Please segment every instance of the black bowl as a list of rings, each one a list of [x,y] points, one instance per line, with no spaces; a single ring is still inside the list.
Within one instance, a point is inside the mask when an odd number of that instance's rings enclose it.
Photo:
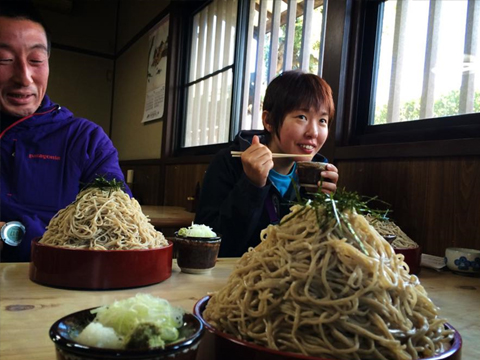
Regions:
[[[91,313],[92,308],[67,315],[54,323],[51,327],[49,333],[51,339],[54,343],[56,348],[57,360],[68,360],[72,359],[79,360],[131,359],[154,360],[195,360],[200,341],[204,332],[204,327],[199,318],[192,314],[184,314],[184,324],[179,330],[179,335],[180,341],[168,344],[163,349],[159,348],[132,350],[121,350],[93,347],[80,344],[71,338],[80,332],[95,318],[95,314]]]
[[[209,273],[214,267],[217,261],[219,251],[221,242],[221,236],[219,235],[209,238],[201,237],[181,236],[175,233],[174,245],[176,253],[177,263],[182,272],[192,274],[202,274]]]

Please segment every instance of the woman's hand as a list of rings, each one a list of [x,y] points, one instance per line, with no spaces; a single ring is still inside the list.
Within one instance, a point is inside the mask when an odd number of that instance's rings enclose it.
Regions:
[[[322,181],[321,184],[322,188],[322,192],[329,194],[336,192],[337,187],[336,183],[337,184],[339,176],[338,174],[338,170],[334,165],[330,163],[326,165],[325,170],[321,172],[322,178],[325,179],[323,180],[328,179],[327,181]],[[320,187],[320,182],[319,185]]]
[[[268,147],[260,143],[258,136],[253,136],[253,137],[251,146],[241,154],[241,159],[244,171],[249,180],[255,185],[259,187],[265,186],[268,178],[269,172],[273,167],[274,165],[272,157],[272,153]]]

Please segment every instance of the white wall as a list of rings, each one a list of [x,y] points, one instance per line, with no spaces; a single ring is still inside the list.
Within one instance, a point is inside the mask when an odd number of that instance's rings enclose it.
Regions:
[[[60,45],[62,49],[53,47],[50,62],[51,72],[48,93],[52,100],[70,109],[75,115],[87,118],[103,127],[112,140],[119,153],[120,160],[159,159],[161,155],[161,147],[163,123],[159,121],[141,124],[146,92],[146,71],[148,52],[148,34],[146,34],[123,53],[119,55],[115,65],[113,59],[120,50],[140,33],[148,24],[168,7],[170,0],[84,0],[71,2],[71,7],[58,6],[69,3],[68,1],[38,0],[41,13],[52,35],[52,43]],[[116,27],[118,17],[118,30]]]
[[[121,160],[156,159],[160,159],[162,136],[163,122],[159,121],[155,121],[142,124],[141,122],[143,115],[146,91],[146,78],[148,54],[148,34],[146,34],[116,61],[116,70],[114,99],[113,122],[112,140],[117,148]]]
[[[148,33],[143,36],[124,53],[120,54],[116,61],[112,140],[117,148],[121,160],[159,159],[161,155],[163,122],[158,120],[146,123],[141,123],[143,116],[147,84],[146,79],[149,45],[148,41],[149,35]],[[119,13],[118,43],[117,50],[121,49],[140,31],[156,17],[161,14],[170,3],[170,0],[133,0],[120,2]]]
[[[114,61],[108,59],[61,50],[53,49],[50,58],[50,78],[47,93],[53,101],[69,109],[77,116],[86,118],[98,124],[109,134],[110,127],[113,75]]]
[[[47,93],[53,101],[69,109],[77,116],[86,118],[100,125],[109,135],[111,115],[113,86],[114,55],[117,5],[117,0],[101,1],[72,1],[68,8],[69,1],[39,0],[36,3],[51,35],[52,43],[73,50],[63,50],[53,46],[50,58],[50,78]],[[90,51],[93,55],[87,55]]]

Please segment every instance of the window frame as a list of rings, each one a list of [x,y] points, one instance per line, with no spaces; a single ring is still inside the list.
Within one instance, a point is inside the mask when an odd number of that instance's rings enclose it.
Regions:
[[[176,97],[173,102],[172,128],[164,132],[164,137],[171,137],[167,148],[163,150],[162,157],[169,156],[175,157],[205,155],[215,154],[229,143],[224,143],[187,147],[183,147],[185,133],[188,89],[188,75],[190,71],[190,61],[177,61],[177,75],[169,89],[175,89]],[[235,36],[235,49],[234,62],[232,67],[233,77],[232,100],[229,124],[229,141],[233,140],[240,126],[238,119],[241,115],[241,99],[243,92],[243,76],[245,67],[246,41],[246,35],[243,34],[248,24],[248,17],[249,1],[239,1],[237,11],[237,26]],[[190,59],[193,19],[196,13],[202,10],[212,2],[212,0],[206,0],[202,2],[194,1],[188,1],[180,3],[172,3],[176,5],[175,11],[176,17],[176,36],[178,40],[177,59]]]
[[[348,47],[350,54],[342,54],[346,59],[345,68],[340,70],[340,79],[339,88],[344,87],[345,98],[338,97],[337,107],[344,106],[345,117],[337,119],[336,145],[335,158],[346,158],[402,156],[416,156],[414,149],[418,150],[417,156],[438,156],[480,153],[480,148],[470,139],[476,139],[480,137],[480,113],[473,113],[446,117],[425,119],[405,122],[377,125],[369,125],[370,112],[374,103],[375,72],[378,68],[375,59],[375,51],[381,29],[378,20],[382,15],[381,7],[385,0],[366,0],[356,1],[346,0],[343,4],[344,8],[337,11],[345,11],[344,23],[345,29],[350,35]],[[338,22],[343,20],[331,19],[335,14],[329,13],[326,21]],[[450,147],[451,151],[447,153],[443,147],[446,143]],[[365,147],[365,151],[358,152],[359,145]],[[385,153],[378,155],[383,146]],[[345,76],[342,82],[342,72]],[[458,144],[463,141],[463,145]]]
[[[373,75],[373,51],[376,39],[377,27],[369,26],[378,15],[378,7],[385,0],[335,0],[328,3],[323,72],[323,77],[332,87],[336,109],[336,114],[329,138],[321,152],[333,160],[369,158],[475,155],[480,155],[480,114],[477,113],[399,123],[369,126],[366,113],[373,98],[371,87]],[[185,99],[185,90],[183,86],[187,72],[188,62],[182,61],[190,50],[191,22],[194,12],[209,4],[210,0],[192,1],[173,2],[171,6],[170,39],[172,52],[168,77],[169,91],[167,96],[168,108],[163,134],[162,158],[207,155],[214,154],[227,145],[226,143],[185,148],[180,147],[184,123]],[[237,21],[235,59],[230,132],[232,140],[239,130],[243,89],[242,79],[245,67],[246,39],[245,30],[248,25],[249,1],[239,1]]]
[[[251,3],[256,0],[238,0],[237,19],[237,25],[235,39],[235,51],[233,67],[233,87],[229,129],[229,139],[227,143],[182,147],[185,135],[188,88],[189,61],[179,59],[190,59],[193,19],[196,13],[208,6],[213,0],[196,1],[192,0],[172,3],[172,24],[170,30],[171,36],[172,58],[180,60],[172,60],[172,68],[169,74],[170,81],[168,86],[171,100],[170,107],[172,115],[168,117],[164,125],[162,154],[162,158],[204,155],[214,154],[227,146],[235,137],[241,129],[243,98],[245,87],[245,79],[247,56],[248,28],[249,24]],[[325,44],[323,41],[321,54],[324,53]],[[326,30],[324,20],[322,32]],[[324,66],[322,60],[319,70]],[[177,49],[173,44],[176,39]]]

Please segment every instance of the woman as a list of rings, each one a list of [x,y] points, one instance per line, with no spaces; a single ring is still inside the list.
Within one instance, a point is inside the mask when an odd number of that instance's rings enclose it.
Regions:
[[[296,200],[292,176],[298,182],[296,172],[296,161],[310,160],[320,162],[328,162],[326,158],[317,153],[326,141],[330,123],[333,119],[334,105],[330,86],[318,76],[298,71],[289,71],[280,75],[271,82],[266,91],[262,115],[264,131],[241,131],[230,147],[219,152],[209,167],[206,173],[195,220],[195,223],[208,225],[223,237],[219,256],[237,257],[260,242],[260,231],[270,224],[275,224],[287,213],[292,201]],[[335,192],[338,179],[338,169],[332,164],[328,164],[322,174],[321,190],[328,193]],[[300,154],[298,157],[273,158],[272,153]],[[230,153],[235,150],[243,152],[240,158],[233,158]]]

